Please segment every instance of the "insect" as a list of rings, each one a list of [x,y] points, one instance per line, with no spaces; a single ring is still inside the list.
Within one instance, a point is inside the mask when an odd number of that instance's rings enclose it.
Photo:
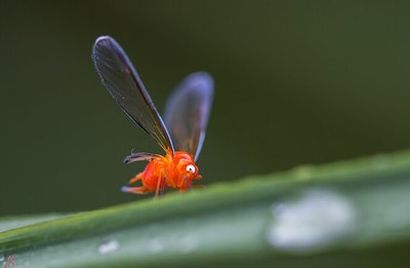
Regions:
[[[133,123],[153,138],[162,149],[166,155],[144,152],[132,153],[123,160],[127,164],[139,161],[148,161],[145,169],[130,180],[129,185],[141,181],[141,186],[123,186],[121,191],[137,194],[142,194],[154,192],[157,197],[168,188],[184,191],[191,189],[193,182],[202,178],[196,163],[203,144],[214,91],[214,82],[210,75],[204,72],[193,73],[186,77],[170,96],[167,102],[163,120],[158,112],[141,79],[127,55],[118,43],[112,38],[108,36],[100,36],[94,43],[92,56],[96,70],[103,84],[109,93]]]

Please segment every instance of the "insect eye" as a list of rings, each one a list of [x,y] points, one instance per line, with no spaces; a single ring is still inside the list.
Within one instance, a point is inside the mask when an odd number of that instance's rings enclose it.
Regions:
[[[193,174],[196,172],[196,167],[193,165],[191,164],[186,166],[186,171]]]

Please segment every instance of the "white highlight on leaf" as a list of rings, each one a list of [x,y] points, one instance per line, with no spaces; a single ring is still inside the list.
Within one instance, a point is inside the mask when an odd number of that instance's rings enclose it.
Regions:
[[[111,253],[119,249],[120,245],[118,241],[114,240],[110,240],[110,241],[105,242],[100,245],[98,249],[99,253],[104,255],[105,254]]]
[[[170,237],[162,238],[154,238],[148,241],[146,245],[146,249],[151,252],[157,253],[162,251],[165,249],[171,249],[183,253],[189,253],[195,250],[198,246],[198,239],[192,236],[179,236],[171,235]]]
[[[162,251],[165,247],[164,243],[159,239],[151,239],[147,244],[147,249],[148,249],[153,252],[158,252]]]
[[[195,237],[191,236],[183,236],[179,241],[179,247],[182,252],[187,253],[194,251],[198,246],[198,241]]]
[[[350,232],[354,226],[355,214],[353,205],[344,197],[330,190],[311,190],[304,193],[299,199],[272,205],[273,221],[268,230],[267,238],[269,243],[273,246],[288,250],[296,250],[311,249],[326,245]]]

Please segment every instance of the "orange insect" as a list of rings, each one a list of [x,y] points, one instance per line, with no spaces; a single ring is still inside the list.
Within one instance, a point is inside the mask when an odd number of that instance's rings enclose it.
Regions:
[[[165,155],[141,152],[128,155],[124,160],[126,164],[138,161],[149,161],[145,169],[130,180],[130,185],[141,180],[142,186],[136,187],[123,186],[122,191],[131,193],[140,194],[154,192],[157,197],[168,188],[178,189],[184,191],[191,189],[193,181],[201,178],[196,162],[203,144],[214,91],[213,80],[210,75],[204,72],[199,72],[189,75],[176,89],[171,95],[167,102],[164,119],[159,114],[131,61],[118,43],[112,38],[108,36],[101,36],[95,42],[92,56],[95,66],[104,86],[120,107],[132,121],[154,139],[164,151]]]

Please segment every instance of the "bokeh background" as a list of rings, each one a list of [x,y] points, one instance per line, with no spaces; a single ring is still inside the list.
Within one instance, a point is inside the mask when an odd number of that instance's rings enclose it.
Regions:
[[[0,215],[89,210],[142,198],[121,193],[119,189],[132,176],[143,168],[142,164],[126,166],[122,164],[123,157],[131,151],[158,151],[158,147],[141,131],[133,127],[103,88],[95,73],[90,55],[93,42],[99,35],[108,34],[117,39],[131,57],[160,111],[171,89],[190,72],[204,70],[212,74],[216,83],[216,94],[205,144],[199,161],[204,177],[203,184],[208,185],[219,182],[238,179],[247,175],[275,172],[304,164],[315,164],[401,149],[410,147],[410,1],[400,1],[256,1],[37,1],[29,2],[0,0],[0,142],[1,154]]]

